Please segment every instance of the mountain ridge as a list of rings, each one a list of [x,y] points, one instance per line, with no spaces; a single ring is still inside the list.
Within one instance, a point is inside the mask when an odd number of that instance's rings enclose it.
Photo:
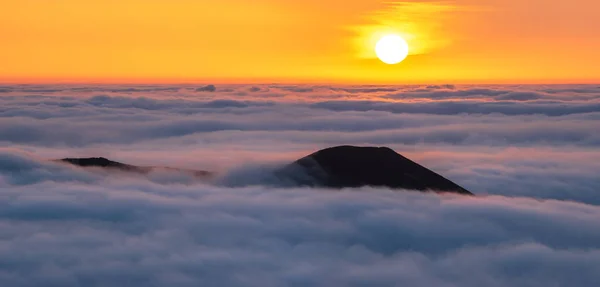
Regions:
[[[298,182],[300,185],[339,188],[369,186],[387,187],[395,189],[404,189],[424,191],[446,192],[473,195],[471,192],[453,182],[407,158],[387,147],[361,147],[345,145],[320,150],[300,159],[282,169],[280,174]],[[297,176],[297,170],[303,170],[306,174]]]
[[[454,193],[466,195],[473,195],[473,193],[435,172],[407,158],[387,147],[362,147],[343,145],[320,150],[275,170],[273,174],[283,182],[291,182],[293,186],[321,187],[338,189],[345,188],[354,188],[366,186],[383,187],[394,189],[412,190],[426,192],[431,191],[441,193]],[[156,170],[164,170],[188,173],[201,178],[212,178],[216,173],[207,171],[184,169],[168,167],[136,166],[114,161],[101,157],[91,157],[89,158],[64,158],[57,161],[85,168],[101,168],[141,174],[147,174]]]
[[[103,168],[141,174],[147,174],[156,170],[163,170],[187,173],[197,177],[210,177],[215,174],[209,171],[186,169],[169,167],[147,166],[137,166],[114,161],[108,159],[103,157],[89,157],[87,158],[65,158],[56,160],[54,161],[66,163],[84,168]]]

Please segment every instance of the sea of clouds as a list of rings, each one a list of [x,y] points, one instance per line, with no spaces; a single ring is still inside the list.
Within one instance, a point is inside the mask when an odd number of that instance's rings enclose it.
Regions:
[[[319,86],[297,85],[2,85],[0,89],[0,286],[509,286],[595,286],[600,280],[600,85],[501,86]],[[319,189],[274,187],[270,184],[272,167],[295,160],[319,149],[342,144],[388,146],[477,194],[473,197],[402,192],[367,187],[337,191]],[[101,156],[129,164],[176,167],[216,171],[220,177],[214,181],[200,181],[178,173],[157,173],[141,176],[85,170],[49,161],[56,158]]]

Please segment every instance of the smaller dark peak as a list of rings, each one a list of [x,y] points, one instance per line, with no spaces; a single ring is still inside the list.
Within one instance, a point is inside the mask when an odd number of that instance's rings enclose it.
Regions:
[[[135,170],[140,168],[133,166],[114,161],[112,161],[102,157],[93,157],[91,158],[65,158],[60,160],[60,161],[72,164],[77,166],[84,167],[94,167],[113,168],[117,168],[127,170]]]
[[[139,166],[137,166],[114,161],[101,157],[91,157],[89,158],[67,158],[56,160],[55,161],[61,162],[84,168],[99,168],[107,170],[120,171],[142,174],[147,174],[153,171],[161,170],[165,171],[178,172],[188,174],[198,178],[211,178],[214,174],[208,171],[184,169],[168,167]]]

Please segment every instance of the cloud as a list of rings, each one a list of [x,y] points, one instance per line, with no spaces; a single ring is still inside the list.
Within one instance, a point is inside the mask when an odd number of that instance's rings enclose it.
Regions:
[[[528,101],[535,100],[543,98],[543,96],[538,93],[532,92],[511,92],[496,97],[496,99],[501,100],[505,100],[524,101]]]
[[[96,95],[88,97],[60,96],[13,96],[0,98],[0,138],[6,142],[19,144],[84,146],[96,143],[137,143],[143,141],[194,135],[207,136],[214,132],[235,131],[257,132],[264,136],[264,131],[276,137],[281,133],[296,134],[292,139],[303,141],[312,137],[340,137],[352,142],[375,143],[379,144],[396,143],[414,144],[418,142],[475,145],[482,143],[500,145],[512,144],[521,145],[540,143],[553,144],[597,145],[599,136],[593,126],[600,115],[600,103],[568,102],[531,102],[499,101],[491,102],[474,100],[454,101],[427,101],[405,102],[341,100],[311,102],[311,97],[307,100],[271,98],[263,100],[260,92],[252,95],[235,95],[228,93],[196,98],[184,96],[159,97],[139,92],[144,95]]]
[[[600,103],[573,103],[566,106],[563,102],[519,103],[511,101],[498,101],[490,103],[475,101],[464,100],[462,101],[428,102],[419,102],[415,103],[363,101],[328,101],[316,103],[311,107],[336,111],[383,111],[395,113],[410,113],[444,115],[473,114],[493,114],[516,115],[533,115],[537,114],[549,116],[561,116],[574,114],[591,113],[596,113],[600,112]],[[519,101],[531,96],[527,94],[507,94],[514,100],[519,97]]]
[[[497,197],[468,198],[365,189],[336,192],[315,189],[223,188],[199,185],[188,186],[164,185],[135,181],[108,182],[91,185],[51,182],[0,189],[4,199],[0,212],[3,240],[0,256],[3,267],[0,279],[9,286],[33,286],[46,285],[77,286],[81,284],[118,285],[123,283],[152,286],[266,286],[323,285],[350,286],[355,285],[394,286],[399,283],[411,286],[546,286],[551,285],[590,286],[599,279],[600,253],[600,209],[596,206],[566,202]]]
[[[206,85],[208,86],[201,87],[196,89],[197,92],[214,92],[216,91],[216,87],[213,85]]]
[[[597,175],[600,168],[600,87],[591,85],[539,86],[403,86],[223,85],[209,93],[198,93],[193,85],[5,85],[0,100],[0,280],[6,286],[77,286],[86,285],[201,286],[591,286],[600,280],[600,182]],[[319,149],[340,144],[388,146],[479,195],[469,198],[367,188],[339,191],[293,188],[272,175],[274,168]],[[49,161],[56,158],[101,156],[140,166],[168,166],[219,172],[216,181],[199,181],[175,172],[158,172],[142,175],[86,170]]]
[[[431,85],[425,87],[428,89],[455,89],[456,87],[455,85],[447,84],[443,85]]]
[[[453,89],[443,86],[260,86],[261,91],[249,92],[255,86],[225,85],[216,93],[196,93],[194,86],[138,86],[40,86],[6,86],[14,91],[0,97],[0,146],[31,154],[40,159],[80,156],[101,156],[134,164],[168,166],[224,172],[294,160],[321,148],[343,144],[389,146],[450,178],[476,193],[566,200],[600,205],[597,176],[600,140],[598,131],[600,92],[597,86],[457,86]],[[33,89],[60,91],[32,96],[28,91]],[[312,90],[301,95],[284,89],[303,88]],[[437,157],[423,156],[433,151],[439,152]],[[175,176],[164,176],[172,182],[179,179]],[[453,97],[466,97],[460,101]]]

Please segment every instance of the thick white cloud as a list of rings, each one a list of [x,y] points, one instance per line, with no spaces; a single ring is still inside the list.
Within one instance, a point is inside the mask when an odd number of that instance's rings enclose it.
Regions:
[[[24,186],[5,186],[0,189],[3,199],[1,209],[0,280],[8,286],[77,286],[81,285],[112,286],[295,286],[299,285],[342,286],[483,286],[592,286],[600,277],[600,207],[576,203],[500,197],[471,198],[365,189],[336,192],[327,190],[293,189],[282,190],[262,187],[228,189],[201,185],[160,185],[133,180],[104,181],[100,184],[62,183],[47,182]]]
[[[5,286],[589,286],[600,281],[600,128],[600,86],[365,86],[217,85],[214,90],[196,86],[79,86],[7,85],[0,87],[0,282]],[[273,167],[300,157],[318,149],[340,144],[389,146],[480,195],[476,199],[365,188],[338,192],[315,189],[281,189],[270,173]],[[221,176],[214,182],[201,182],[177,173],[156,173],[140,176],[84,170],[47,161],[48,158],[102,156],[132,164],[168,166],[219,171]]]

